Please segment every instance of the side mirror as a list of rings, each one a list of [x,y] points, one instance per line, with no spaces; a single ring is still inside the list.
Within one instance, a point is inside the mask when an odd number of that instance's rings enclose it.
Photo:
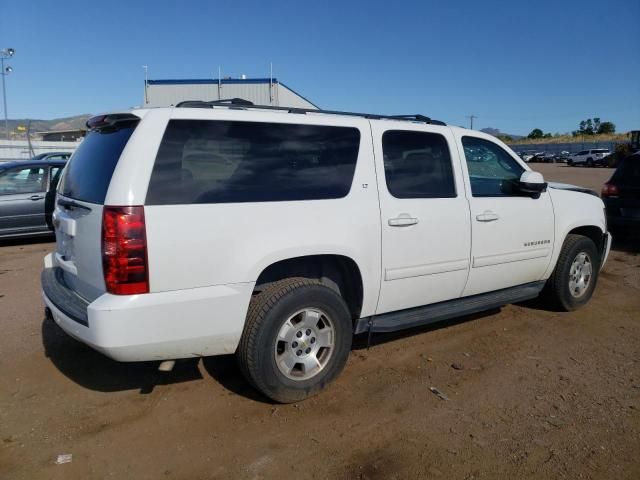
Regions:
[[[544,180],[543,176],[538,172],[528,171],[524,171],[521,176],[519,183],[519,188],[522,193],[529,195],[536,198],[543,192],[547,191],[547,184]]]

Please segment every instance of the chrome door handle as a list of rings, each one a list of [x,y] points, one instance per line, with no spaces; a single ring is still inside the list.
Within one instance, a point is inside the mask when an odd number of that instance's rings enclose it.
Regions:
[[[33,201],[42,199],[45,197],[41,195],[32,195],[28,198]]]
[[[481,214],[476,215],[476,220],[482,222],[489,222],[498,220],[500,217],[496,213],[487,210]]]
[[[388,220],[388,226],[398,227],[414,225],[418,223],[418,219],[410,216],[409,214],[401,214],[397,217]]]

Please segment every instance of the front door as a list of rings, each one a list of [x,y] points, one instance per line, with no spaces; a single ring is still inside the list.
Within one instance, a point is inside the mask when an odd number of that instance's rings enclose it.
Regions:
[[[380,200],[382,228],[382,275],[377,314],[458,298],[461,294],[467,278],[470,258],[470,226],[468,204],[464,192],[460,162],[454,161],[456,149],[453,135],[448,127],[408,124],[393,128],[385,126],[385,122],[375,122],[373,126],[374,148]]]
[[[10,235],[34,233],[46,230],[45,212],[46,176],[46,167],[31,166],[27,167],[16,167],[0,172],[0,235]]]
[[[469,181],[467,185],[471,214],[472,236],[472,258],[469,279],[464,291],[464,296],[497,290],[540,280],[548,266],[554,243],[554,214],[549,192],[544,192],[536,198],[519,193],[518,180],[526,168],[503,148],[491,140],[470,135],[458,135],[459,149],[464,153]]]

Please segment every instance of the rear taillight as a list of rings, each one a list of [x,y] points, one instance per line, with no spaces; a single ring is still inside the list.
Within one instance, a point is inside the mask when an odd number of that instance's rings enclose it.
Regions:
[[[601,191],[601,197],[605,198],[606,197],[617,197],[619,194],[619,190],[617,186],[613,184],[604,184]]]
[[[106,288],[109,293],[123,295],[140,294],[149,292],[146,234],[144,211],[144,206],[131,206],[119,207],[105,206],[103,212],[102,235],[102,256],[104,276]]]

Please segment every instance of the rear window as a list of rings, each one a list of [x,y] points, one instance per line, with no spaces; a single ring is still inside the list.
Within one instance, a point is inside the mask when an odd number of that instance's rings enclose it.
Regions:
[[[342,198],[348,194],[353,178],[359,148],[360,132],[357,128],[271,123],[200,120],[170,120],[161,143],[151,177],[146,200],[146,205],[288,201]]]
[[[65,196],[86,202],[100,204],[104,203],[105,197],[115,168],[122,152],[138,122],[130,122],[119,128],[112,128],[100,130],[92,130],[81,143],[64,171],[58,191]]]
[[[605,149],[596,149],[592,150],[592,153],[609,153],[609,150]]]
[[[623,160],[614,173],[612,177],[612,181],[617,184],[626,185],[632,184],[633,185],[640,185],[640,155],[633,155]]]

